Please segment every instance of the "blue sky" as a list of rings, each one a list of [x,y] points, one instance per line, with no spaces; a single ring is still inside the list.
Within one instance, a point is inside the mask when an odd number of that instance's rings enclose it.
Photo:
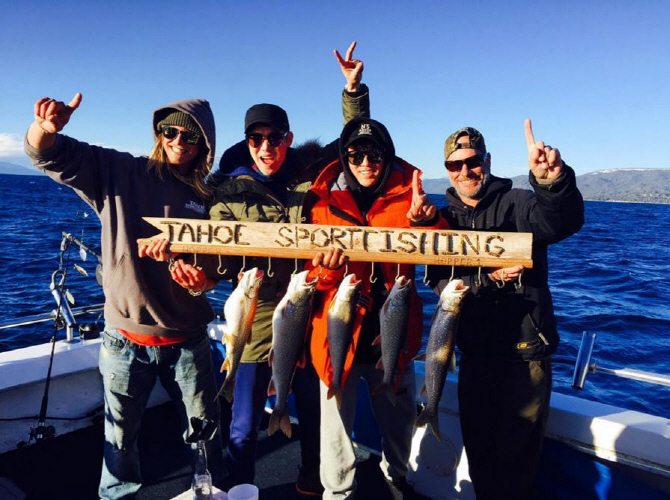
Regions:
[[[444,177],[442,150],[444,139],[457,128],[473,125],[484,134],[497,176],[514,176],[527,172],[523,119],[532,118],[536,137],[560,149],[565,160],[580,174],[610,168],[670,168],[666,148],[670,141],[670,3],[665,1],[438,1],[177,1],[0,1],[0,161],[28,165],[20,150],[23,134],[32,120],[32,104],[44,95],[67,101],[79,90],[84,100],[65,130],[67,134],[87,142],[145,155],[151,149],[151,114],[155,108],[178,99],[201,97],[210,100],[217,124],[217,156],[242,137],[244,112],[257,102],[274,102],[287,110],[297,143],[313,137],[326,142],[338,136],[342,126],[340,94],[344,81],[331,51],[336,48],[343,52],[352,40],[359,42],[355,56],[365,61],[364,81],[371,87],[372,116],[388,125],[399,155],[425,171],[424,178]]]

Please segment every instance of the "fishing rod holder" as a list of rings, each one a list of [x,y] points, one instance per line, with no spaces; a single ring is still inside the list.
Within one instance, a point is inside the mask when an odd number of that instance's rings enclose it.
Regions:
[[[66,329],[66,341],[70,342],[74,341],[74,331],[77,324],[74,316],[70,307],[70,294],[64,287],[65,273],[59,269],[52,274],[52,281],[50,287],[52,295],[57,305],[56,316],[56,320],[60,319],[65,327]],[[61,277],[60,284],[56,284],[56,279],[60,273]]]
[[[585,382],[588,373],[601,373],[618,377],[670,387],[670,376],[628,368],[616,368],[599,365],[592,357],[596,338],[596,334],[584,331],[575,363],[573,378],[572,387],[579,390],[583,389]],[[556,357],[555,362],[573,364],[566,358]]]

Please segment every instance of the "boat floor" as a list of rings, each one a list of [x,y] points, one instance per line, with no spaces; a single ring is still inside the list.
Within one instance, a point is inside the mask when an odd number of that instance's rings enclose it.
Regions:
[[[103,427],[101,421],[93,426],[0,455],[0,494],[3,500],[25,499],[30,500],[85,500],[96,499],[102,461]],[[189,463],[189,452],[180,437],[178,416],[171,402],[146,410],[139,443],[144,485],[136,495],[136,500],[170,499],[190,488],[191,470]],[[285,499],[299,498],[294,486],[300,461],[299,430],[298,426],[293,438],[289,439],[279,433],[269,437],[263,430],[258,441],[255,484],[260,488],[260,499],[280,498]],[[357,452],[359,460],[357,468],[358,496],[371,500],[388,498],[387,488],[379,466],[379,457],[359,448]]]

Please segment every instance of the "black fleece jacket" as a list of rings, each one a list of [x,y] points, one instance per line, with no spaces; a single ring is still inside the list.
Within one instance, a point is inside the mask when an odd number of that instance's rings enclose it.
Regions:
[[[487,277],[488,270],[471,267],[455,267],[455,277],[463,279],[470,289],[463,303],[457,336],[458,347],[466,354],[523,360],[536,360],[551,355],[557,347],[559,339],[548,282],[547,247],[577,232],[584,224],[584,208],[583,199],[576,185],[575,172],[565,164],[561,176],[551,185],[539,185],[531,171],[530,180],[533,191],[512,188],[512,180],[492,176],[481,199],[474,208],[464,204],[452,187],[447,190],[446,197],[450,204],[440,211],[453,229],[513,232],[529,232],[533,234],[532,258],[533,268],[524,270],[520,284],[511,282],[500,288]],[[428,266],[429,285],[438,293],[445,287],[452,273],[451,266]]]

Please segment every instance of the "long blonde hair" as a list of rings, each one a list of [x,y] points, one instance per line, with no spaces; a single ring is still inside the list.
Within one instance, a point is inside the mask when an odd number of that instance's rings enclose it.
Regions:
[[[212,191],[206,184],[204,180],[206,176],[211,170],[211,164],[207,163],[208,149],[206,145],[200,148],[199,154],[194,161],[196,166],[191,170],[187,176],[182,175],[177,169],[172,167],[168,162],[167,156],[162,144],[161,136],[159,133],[156,137],[154,146],[149,157],[148,168],[155,168],[158,178],[163,180],[167,172],[193,188],[196,193],[203,199],[208,200],[212,195]]]

